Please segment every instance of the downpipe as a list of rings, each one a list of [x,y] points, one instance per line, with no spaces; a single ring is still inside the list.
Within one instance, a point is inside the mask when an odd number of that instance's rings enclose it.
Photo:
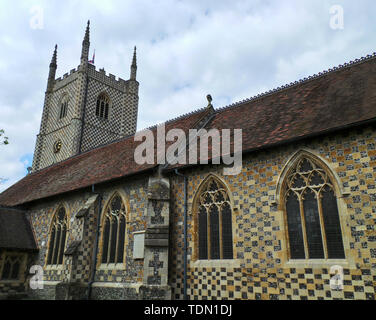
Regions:
[[[184,247],[183,252],[184,256],[183,263],[184,270],[183,277],[183,288],[184,300],[188,300],[187,295],[187,261],[188,245],[187,236],[188,238],[187,231],[187,211],[188,207],[187,200],[187,190],[188,180],[187,176],[184,175],[178,172],[178,169],[175,169],[175,174],[184,178],[184,230]]]
[[[94,282],[95,278],[97,262],[98,248],[99,239],[100,225],[100,220],[102,208],[102,194],[97,192],[95,192],[95,186],[93,183],[92,188],[92,194],[97,194],[98,196],[98,206],[97,227],[97,231],[95,236],[95,240],[94,253],[92,259],[92,272],[90,280],[88,284],[88,289],[87,300],[91,299],[92,290],[92,286]]]

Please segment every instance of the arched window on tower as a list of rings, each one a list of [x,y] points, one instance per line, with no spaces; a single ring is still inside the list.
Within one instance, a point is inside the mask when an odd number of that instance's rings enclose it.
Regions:
[[[198,260],[233,259],[232,215],[232,209],[229,196],[228,191],[224,184],[211,175],[203,184],[197,196],[196,209],[198,228],[198,239],[197,243],[198,251]]]
[[[67,232],[67,216],[65,208],[62,205],[57,211],[53,219],[50,231],[49,248],[47,258],[47,265],[62,265]]]
[[[124,262],[124,256],[126,228],[126,211],[125,206],[121,198],[117,193],[112,198],[105,210],[102,219],[102,251],[101,260],[102,264],[119,264]]]
[[[59,119],[62,119],[67,116],[68,106],[68,96],[66,95],[65,94],[61,100],[60,108]]]
[[[307,157],[304,157],[299,159],[289,172],[284,183],[283,195],[286,213],[290,254],[290,259],[344,259],[345,257],[337,200],[333,184],[327,173],[319,163]]]
[[[107,120],[109,115],[109,111],[110,101],[107,95],[103,93],[98,96],[96,107],[96,116],[99,118],[105,119]]]

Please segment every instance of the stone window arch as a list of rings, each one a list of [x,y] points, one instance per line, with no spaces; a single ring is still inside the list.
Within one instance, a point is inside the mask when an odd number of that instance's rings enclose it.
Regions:
[[[63,265],[64,250],[66,242],[68,225],[68,221],[67,214],[66,210],[64,206],[60,206],[54,215],[50,229],[49,240],[48,252],[47,257],[47,265]]]
[[[109,116],[110,100],[107,94],[103,93],[102,93],[98,96],[96,104],[96,116],[101,119],[105,119],[107,120]]]
[[[337,198],[339,197],[339,189],[335,184],[336,182],[331,171],[320,159],[309,153],[303,152],[292,161],[288,166],[289,168],[282,181],[281,194],[281,203],[285,216],[290,259],[345,259],[345,253]]]
[[[116,192],[111,198],[103,211],[102,220],[102,228],[101,253],[100,260],[101,264],[123,264],[124,262],[126,246],[126,235],[127,213],[125,204],[120,194]]]
[[[200,260],[208,260],[233,259],[233,246],[232,223],[232,215],[233,211],[231,203],[228,189],[222,181],[213,175],[209,175],[203,182],[199,188],[195,196],[194,207],[196,226],[196,233],[197,237],[196,241],[197,257]]]
[[[67,115],[68,110],[69,98],[67,94],[64,94],[61,100],[60,105],[59,119],[62,119],[66,117]]]

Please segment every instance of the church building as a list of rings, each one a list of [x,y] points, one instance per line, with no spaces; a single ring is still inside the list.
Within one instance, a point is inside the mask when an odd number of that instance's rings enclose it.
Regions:
[[[49,299],[68,300],[133,299],[202,300],[206,299],[281,300],[315,300],[338,299],[376,300],[376,53],[356,60],[222,108],[214,108],[208,95],[208,106],[165,122],[165,130],[179,129],[187,135],[193,128],[198,132],[217,130],[222,141],[224,129],[241,130],[241,169],[237,175],[224,174],[227,164],[214,158],[215,149],[211,140],[208,163],[136,163],[134,155],[141,142],[136,137],[139,83],[136,79],[137,65],[135,48],[128,81],[97,69],[89,60],[90,26],[88,22],[82,45],[80,65],[56,80],[57,52],[56,46],[50,64],[40,129],[37,137],[32,168],[28,175],[0,194],[0,299]],[[159,125],[148,129],[157,138]],[[187,151],[192,143],[189,139],[183,146]],[[166,142],[165,152],[172,142]],[[236,153],[232,143],[230,153]],[[154,159],[159,151],[155,146]]]

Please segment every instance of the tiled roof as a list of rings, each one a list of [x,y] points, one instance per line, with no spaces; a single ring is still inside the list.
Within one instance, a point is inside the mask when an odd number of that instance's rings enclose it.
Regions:
[[[134,135],[118,141],[70,158],[66,160],[26,176],[18,182],[0,194],[0,204],[6,206],[13,206],[71,191],[130,175],[139,172],[154,168],[156,166],[147,164],[139,165],[134,161],[134,150],[140,142],[134,142]],[[186,131],[191,128],[194,128],[197,124],[207,113],[208,109],[202,109],[197,111],[170,121],[166,123],[166,130],[176,127]],[[156,126],[150,129],[156,134]]]
[[[367,120],[376,119],[376,55],[372,55],[296,82],[243,101],[216,111],[206,128],[227,129],[243,129],[243,151],[255,150],[302,138],[313,135],[327,132],[360,123]],[[132,136],[124,139],[71,158],[48,168],[27,176],[5,191],[0,196],[0,204],[12,206],[74,190],[151,169],[154,165],[137,165],[133,158],[134,150],[137,145]],[[198,122],[207,116],[208,109],[203,109],[166,123],[166,130],[173,128],[179,128],[186,131],[191,128],[195,128]],[[154,133],[157,127],[152,127]]]
[[[355,125],[370,120],[376,120],[376,54],[374,54],[328,71],[287,85],[232,105],[216,110],[215,116],[205,129],[218,129],[221,133],[221,129],[242,129],[242,152],[250,151],[277,145],[282,143],[328,132]],[[185,165],[176,165],[168,168],[173,169]],[[211,148],[209,144],[209,160],[211,155]]]
[[[29,250],[33,251],[37,250],[37,246],[35,240],[30,224],[25,215],[25,212],[11,208],[0,207],[0,249],[25,250]]]
[[[243,151],[263,147],[285,141],[324,132],[374,118],[376,118],[376,58],[370,58],[362,63],[349,65],[336,70],[290,86],[245,102],[233,107],[229,107],[219,111],[215,119],[211,122],[210,127],[219,129],[232,128],[243,128]]]

